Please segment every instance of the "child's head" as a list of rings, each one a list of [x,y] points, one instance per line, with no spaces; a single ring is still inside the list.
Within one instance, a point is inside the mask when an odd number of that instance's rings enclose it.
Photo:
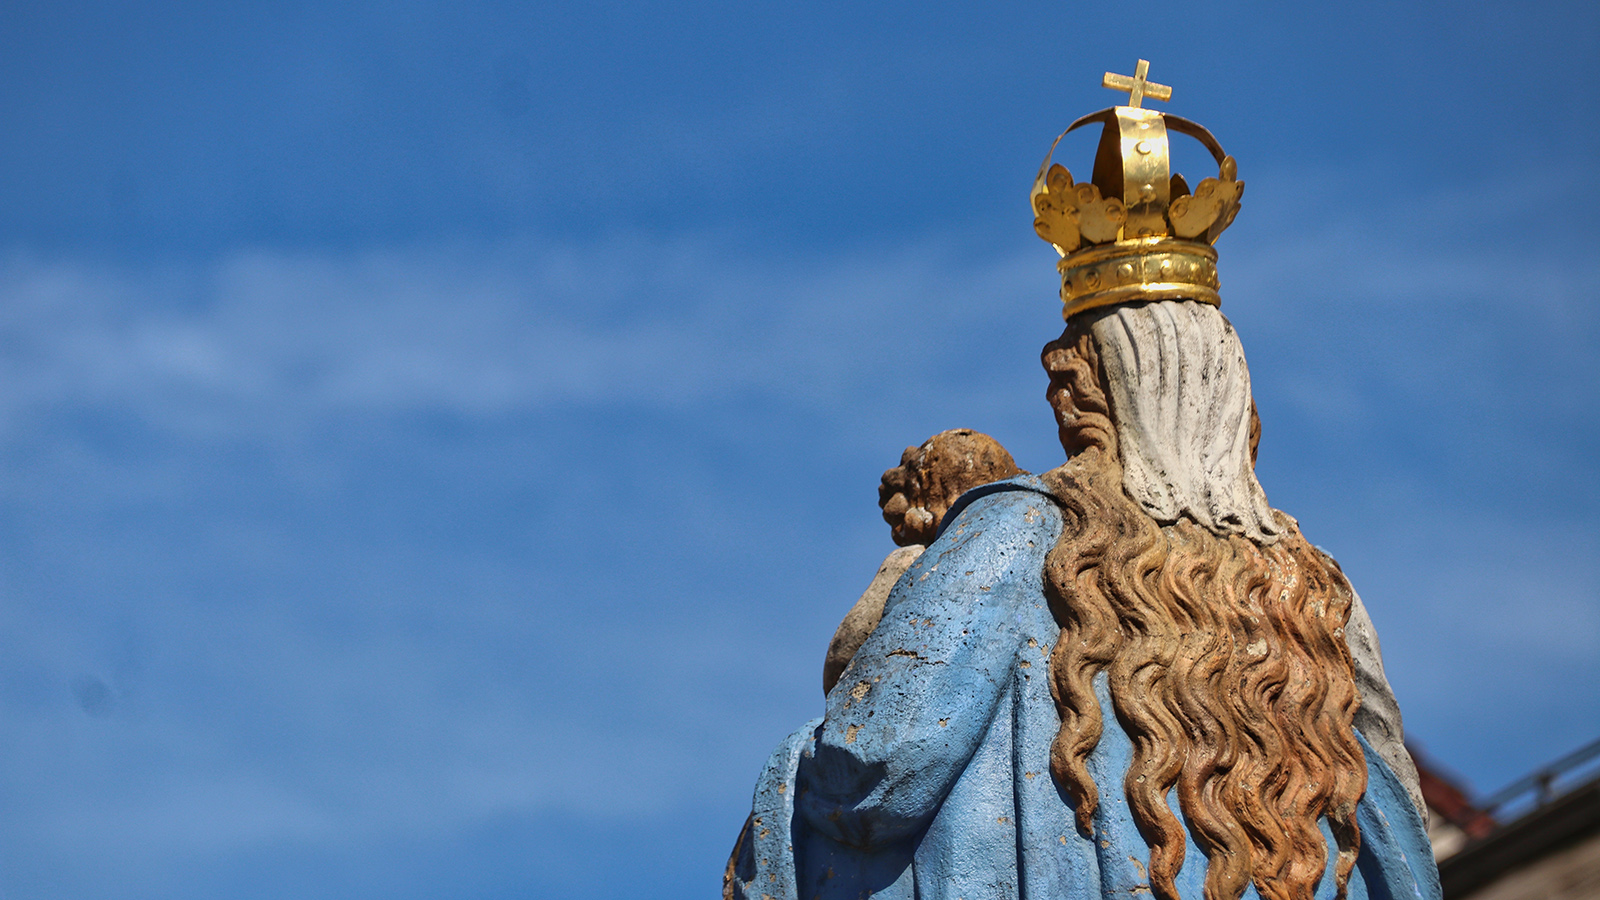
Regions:
[[[881,508],[897,545],[928,544],[936,537],[940,522],[952,504],[965,492],[975,487],[1023,474],[1007,451],[991,437],[968,429],[954,429],[937,434],[918,447],[907,447],[899,465],[884,472],[879,490]]]

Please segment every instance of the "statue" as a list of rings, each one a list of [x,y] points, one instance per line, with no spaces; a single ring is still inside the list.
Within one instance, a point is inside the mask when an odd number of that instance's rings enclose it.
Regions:
[[[943,512],[901,519],[938,535],[893,583],[876,624],[848,657],[827,695],[826,713],[783,741],[766,764],[724,880],[725,898],[1102,898],[1439,898],[1417,785],[1370,621],[1337,563],[1302,537],[1297,521],[1271,507],[1253,471],[1259,430],[1242,347],[1219,307],[1213,242],[1236,214],[1243,184],[1213,136],[1192,122],[1141,108],[1141,98],[1168,99],[1171,89],[1148,82],[1142,60],[1134,78],[1107,75],[1107,84],[1130,92],[1130,103],[1079,119],[1105,125],[1091,183],[1078,184],[1047,156],[1033,191],[1036,231],[1059,251],[1066,330],[1041,354],[1067,463],[1040,476],[1019,475],[969,490]],[[1192,192],[1166,162],[1168,129],[1200,139],[1220,166]]]

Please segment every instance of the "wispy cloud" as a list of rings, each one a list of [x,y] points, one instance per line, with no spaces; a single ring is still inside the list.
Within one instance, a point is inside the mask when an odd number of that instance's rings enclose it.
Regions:
[[[509,243],[487,251],[457,247],[377,251],[344,257],[243,252],[209,263],[152,272],[11,254],[0,270],[3,399],[9,411],[70,403],[118,405],[164,420],[190,420],[220,404],[235,408],[238,427],[283,427],[282,418],[259,419],[264,410],[288,416],[342,410],[440,409],[481,416],[572,402],[682,404],[751,389],[810,396],[837,396],[868,376],[902,366],[893,349],[922,354],[960,344],[940,326],[965,306],[968,316],[1018,321],[1036,306],[1024,293],[1016,261],[959,267],[942,260],[939,245],[895,249],[884,258],[826,261],[738,257],[703,243],[618,240],[588,247]],[[972,312],[967,298],[984,294],[986,309]]]

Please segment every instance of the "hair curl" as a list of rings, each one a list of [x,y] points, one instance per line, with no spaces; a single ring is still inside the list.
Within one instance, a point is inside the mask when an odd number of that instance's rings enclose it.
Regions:
[[[1360,700],[1343,632],[1354,596],[1342,573],[1308,544],[1291,518],[1277,512],[1285,534],[1265,547],[1237,535],[1219,536],[1185,519],[1163,526],[1140,509],[1124,492],[1120,459],[1097,346],[1091,330],[1069,324],[1061,338],[1045,347],[1042,357],[1069,462],[1044,476],[1063,506],[1066,527],[1045,563],[1045,590],[1061,632],[1050,663],[1051,688],[1062,723],[1051,752],[1051,774],[1075,802],[1078,827],[1090,834],[1099,794],[1086,762],[1102,735],[1103,719],[1093,680],[1105,672],[1114,713],[1134,744],[1133,757],[1123,785],[1133,817],[1150,847],[1149,877],[1155,896],[1177,900],[1175,880],[1185,857],[1185,829],[1166,801],[1174,787],[1193,838],[1209,859],[1205,885],[1206,900],[1237,900],[1252,881],[1265,900],[1312,898],[1329,861],[1319,819],[1327,819],[1337,844],[1334,873],[1339,897],[1344,897],[1360,845],[1356,806],[1366,787],[1366,766],[1351,724]],[[1260,424],[1252,420],[1250,437],[1252,462]]]

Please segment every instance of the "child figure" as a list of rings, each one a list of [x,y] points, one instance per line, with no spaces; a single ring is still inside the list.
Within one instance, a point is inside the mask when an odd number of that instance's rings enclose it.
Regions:
[[[1018,468],[1010,454],[993,438],[967,428],[941,431],[918,447],[906,447],[900,465],[884,472],[879,490],[879,503],[897,549],[887,556],[869,586],[843,619],[830,643],[824,665],[824,692],[830,692],[849,661],[876,626],[891,588],[937,535],[943,516],[961,495],[973,488],[1026,473]]]

